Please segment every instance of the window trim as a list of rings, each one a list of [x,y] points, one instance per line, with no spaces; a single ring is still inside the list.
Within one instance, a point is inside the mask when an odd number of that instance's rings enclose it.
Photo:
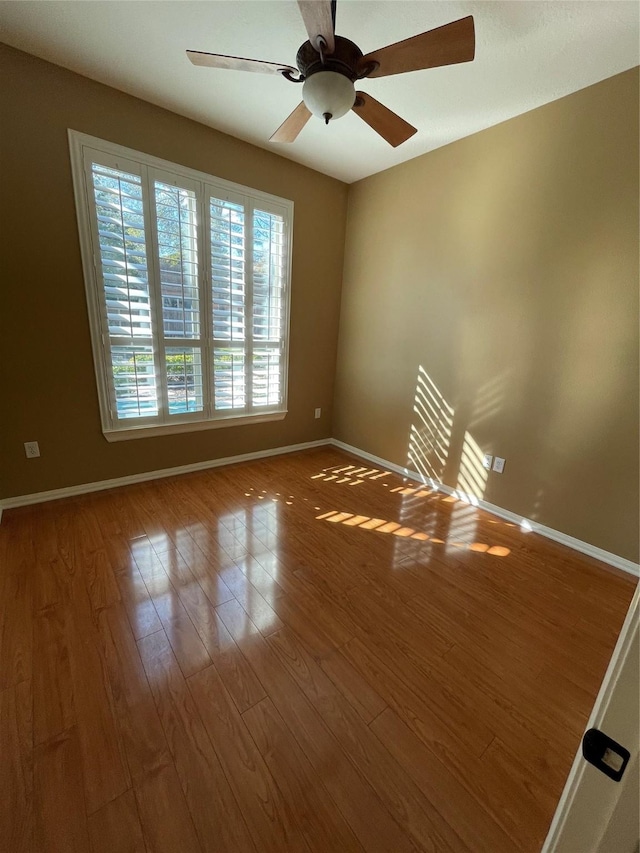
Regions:
[[[282,420],[288,412],[288,377],[289,367],[292,247],[294,205],[292,201],[215,177],[209,174],[119,145],[69,128],[68,133],[72,178],[93,358],[102,429],[105,439],[110,442]],[[282,403],[276,407],[264,407],[250,413],[231,414],[222,413],[208,417],[205,411],[173,415],[169,421],[150,423],[148,418],[120,420],[115,419],[111,397],[110,367],[106,362],[107,351],[102,316],[101,283],[97,266],[90,212],[92,200],[84,162],[86,149],[96,150],[108,157],[143,165],[152,172],[163,172],[202,184],[208,190],[214,189],[218,198],[232,201],[240,196],[254,206],[263,205],[265,212],[284,211],[288,235],[285,258],[286,276],[283,292]],[[206,265],[208,236],[201,231],[201,244],[205,249],[199,262],[201,286],[210,286]],[[152,246],[154,238],[152,226],[146,241]],[[214,348],[213,329],[207,339]],[[150,267],[155,263],[155,253],[150,253]],[[199,229],[203,229],[204,223],[199,210]],[[211,318],[204,317],[205,328],[210,325]],[[147,214],[151,200],[147,200],[144,207]],[[175,345],[180,346],[180,339],[176,338]],[[201,198],[198,207],[206,202]]]

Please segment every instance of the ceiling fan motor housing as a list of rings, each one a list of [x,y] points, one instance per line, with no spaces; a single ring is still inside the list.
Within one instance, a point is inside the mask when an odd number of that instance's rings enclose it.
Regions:
[[[302,44],[297,53],[296,62],[302,76],[306,79],[320,71],[332,71],[344,75],[353,82],[363,76],[358,69],[359,63],[363,56],[362,52],[356,44],[343,37],[335,36],[335,48],[332,54],[322,54],[308,41]]]

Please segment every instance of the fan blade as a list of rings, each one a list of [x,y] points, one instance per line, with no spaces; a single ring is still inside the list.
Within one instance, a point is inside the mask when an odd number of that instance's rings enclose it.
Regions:
[[[326,54],[332,54],[335,48],[334,35],[334,13],[331,0],[298,0],[298,4],[311,45],[317,49],[317,38],[321,35],[326,43]]]
[[[269,139],[270,142],[292,143],[306,124],[312,114],[303,102],[301,102]]]
[[[297,69],[285,64],[280,64],[264,61],[231,56],[221,55],[198,51],[186,50],[187,56],[194,65],[212,67],[230,70],[235,70],[274,74],[281,73],[287,70],[296,75],[300,74]]]
[[[356,101],[352,109],[357,114],[392,146],[397,147],[416,133],[417,129],[369,95],[363,92],[356,92]]]
[[[411,71],[472,61],[475,55],[475,33],[473,16],[464,18],[405,40],[382,48],[366,55],[360,60],[359,67],[364,70],[368,63],[376,62],[380,65],[367,76],[374,78],[403,73]]]

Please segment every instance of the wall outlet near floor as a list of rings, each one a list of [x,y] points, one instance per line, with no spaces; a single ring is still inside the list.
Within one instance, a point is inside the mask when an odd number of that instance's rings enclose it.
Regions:
[[[490,470],[492,465],[493,460],[493,456],[492,455],[487,453],[488,454],[484,454],[482,464],[485,469]]]
[[[321,416],[321,409],[322,408],[319,407],[315,408],[314,417],[315,419],[319,419]]]
[[[30,442],[25,442],[24,445],[25,450],[25,454],[27,458],[35,458],[40,457],[40,452],[39,445],[37,441],[32,441]]]
[[[493,462],[493,471],[499,473],[503,473],[505,465],[506,459],[502,458],[496,456]]]

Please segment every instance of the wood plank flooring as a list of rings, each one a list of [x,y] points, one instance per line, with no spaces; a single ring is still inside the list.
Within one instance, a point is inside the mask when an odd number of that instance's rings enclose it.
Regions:
[[[483,512],[333,449],[324,448],[5,512],[0,534],[0,853],[351,853],[502,853],[539,851],[634,590],[633,579]]]

